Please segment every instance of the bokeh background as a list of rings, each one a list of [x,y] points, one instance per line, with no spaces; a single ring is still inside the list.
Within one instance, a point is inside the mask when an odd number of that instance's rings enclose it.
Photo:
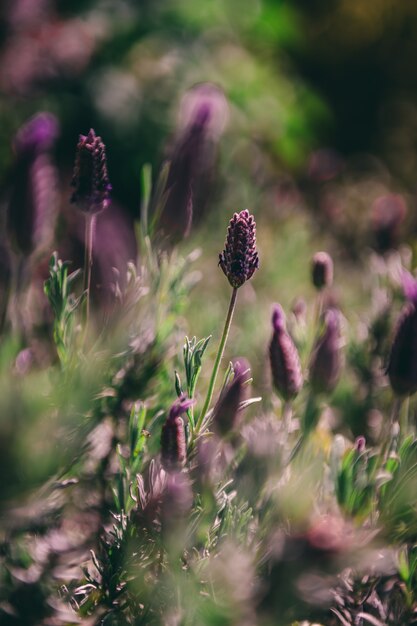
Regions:
[[[111,208],[98,217],[93,284],[100,298],[114,279],[113,266],[123,275],[126,262],[135,256],[134,222],[140,218],[142,167],[149,163],[154,184],[165,161],[170,160],[175,191],[168,179],[168,198],[160,235],[163,246],[179,242],[181,254],[202,248],[194,267],[202,276],[184,313],[183,332],[200,337],[219,332],[229,294],[228,283],[216,266],[231,213],[248,207],[256,216],[261,269],[241,293],[231,339],[235,354],[248,356],[259,388],[262,392],[272,302],[279,301],[288,309],[300,298],[311,299],[310,258],[317,249],[326,249],[336,260],[334,299],[348,318],[355,318],[370,305],[370,273],[363,273],[373,250],[383,254],[407,244],[407,263],[411,265],[416,236],[417,124],[417,5],[406,0],[226,0],[148,0],[5,0],[0,6],[0,201],[3,230],[0,244],[9,239],[4,225],[10,225],[10,209],[16,210],[14,229],[27,230],[24,212],[20,215],[17,190],[26,188],[28,169],[19,147],[19,133],[32,116],[45,111],[58,123],[47,151],[57,179],[57,222],[54,239],[43,252],[37,272],[40,286],[47,273],[47,261],[52,250],[58,248],[61,258],[73,260],[73,268],[83,265],[83,219],[71,204],[71,179],[78,136],[93,127],[107,145],[108,169],[113,189]],[[40,287],[36,309],[45,311],[47,304]],[[192,187],[193,217],[190,223],[189,191]]]
[[[412,236],[416,226],[413,214],[416,181],[417,72],[414,60],[417,44],[417,6],[405,0],[376,0],[370,4],[359,0],[285,0],[211,0],[200,4],[189,0],[131,1],[5,0],[0,11],[0,184],[6,189],[14,163],[13,138],[24,121],[40,110],[56,114],[60,124],[60,134],[54,150],[62,187],[62,209],[69,199],[67,190],[78,135],[93,127],[107,144],[114,201],[134,217],[139,211],[139,173],[144,163],[150,163],[155,173],[171,152],[184,123],[184,98],[197,84],[211,82],[223,92],[228,112],[216,137],[215,153],[210,164],[216,168],[204,206],[195,206],[195,212],[226,213],[244,205],[273,220],[282,220],[302,208],[309,214],[315,211],[315,225],[336,235],[345,254],[356,258],[361,245],[371,243],[370,232],[378,218],[387,220],[398,206],[371,210],[375,199],[385,194],[400,194],[408,210],[406,236]]]

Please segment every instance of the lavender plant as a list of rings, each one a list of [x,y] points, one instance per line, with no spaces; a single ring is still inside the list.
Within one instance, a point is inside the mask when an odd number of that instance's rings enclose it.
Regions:
[[[292,624],[413,624],[417,609],[416,550],[416,440],[413,425],[392,412],[397,397],[413,395],[414,281],[402,270],[405,298],[396,328],[392,329],[390,312],[401,298],[390,266],[383,263],[374,294],[385,288],[385,302],[346,333],[347,363],[344,369],[340,311],[322,301],[323,314],[317,321],[317,302],[307,303],[303,315],[313,341],[295,342],[281,305],[273,305],[272,336],[260,349],[270,367],[273,391],[258,381],[259,370],[229,347],[232,362],[224,364],[223,384],[216,388],[239,290],[259,267],[254,217],[245,210],[232,216],[219,264],[233,291],[216,355],[210,364],[211,337],[184,336],[188,329],[183,317],[196,276],[192,269],[195,253],[182,257],[179,248],[163,249],[156,244],[157,222],[166,200],[167,171],[165,167],[152,189],[150,168],[143,169],[141,225],[137,227],[139,254],[127,267],[125,281],[115,275],[113,311],[106,323],[96,328],[94,307],[87,320],[80,309],[87,292],[78,283],[79,270],[69,273],[69,263],[52,254],[45,289],[52,315],[49,360],[44,364],[36,363],[34,343],[24,347],[12,341],[0,343],[0,415],[11,415],[12,423],[0,421],[0,468],[10,484],[0,486],[0,622],[9,625],[127,625]],[[109,186],[102,142],[91,132],[80,140],[73,198],[91,217],[108,203]],[[284,405],[251,397],[251,386],[278,394]],[[330,266],[323,267],[320,260],[316,289],[330,287]],[[25,448],[17,475],[8,470],[18,444]],[[31,483],[29,477],[41,455],[48,467]],[[60,444],[61,459],[49,462],[49,448]],[[255,316],[266,317],[256,301]],[[44,447],[34,435],[39,428]],[[198,319],[190,330],[198,333]],[[87,323],[90,341],[84,341]]]

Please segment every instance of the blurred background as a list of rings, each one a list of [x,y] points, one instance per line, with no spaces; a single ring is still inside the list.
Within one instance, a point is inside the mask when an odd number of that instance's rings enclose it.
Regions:
[[[201,83],[211,83],[225,96],[211,126],[217,125],[208,166],[216,168],[208,199],[194,212],[232,211],[244,205],[279,221],[300,208],[316,212],[317,222],[341,239],[347,255],[355,256],[378,220],[388,222],[396,212],[407,212],[407,235],[415,232],[414,208],[417,164],[417,69],[414,61],[417,47],[417,6],[405,0],[376,0],[370,4],[359,0],[234,0],[197,3],[187,0],[132,1],[124,0],[4,0],[0,11],[0,183],[6,189],[14,162],[13,137],[24,122],[39,110],[53,113],[59,120],[60,132],[54,150],[65,206],[78,135],[93,127],[107,145],[114,201],[134,216],[139,212],[139,176],[142,165],[149,162],[156,173],[163,160],[171,156],[187,121],[186,94]],[[374,206],[375,200],[387,194],[401,194],[385,201],[383,208]]]
[[[94,128],[107,147],[109,177],[112,184],[112,207],[99,218],[94,282],[106,292],[106,279],[136,253],[132,222],[140,215],[140,181],[143,164],[150,163],[154,182],[165,160],[172,161],[166,187],[170,193],[161,219],[162,241],[181,243],[186,252],[204,243],[203,255],[197,263],[205,278],[200,293],[208,288],[220,290],[191,332],[200,336],[212,331],[213,319],[221,316],[229,286],[215,269],[228,221],[233,211],[248,208],[256,215],[262,269],[243,296],[249,303],[257,297],[268,320],[271,301],[279,300],[289,307],[296,297],[312,294],[309,278],[309,260],[315,249],[325,248],[336,257],[336,291],[342,305],[362,305],[369,285],[361,283],[361,266],[371,249],[383,253],[407,242],[413,247],[416,233],[417,113],[417,5],[405,0],[307,0],[208,0],[203,3],[186,0],[81,0],[5,0],[0,9],[0,203],[10,229],[24,228],[17,190],[24,187],[31,157],[26,147],[30,141],[31,117],[41,112],[50,113],[48,143],[33,151],[48,156],[48,176],[53,163],[59,215],[53,244],[49,242],[48,253],[58,244],[61,256],[83,264],[83,219],[70,204],[72,171],[78,136]],[[259,311],[249,307],[239,322],[249,329]],[[19,244],[25,236],[13,231],[11,237]]]

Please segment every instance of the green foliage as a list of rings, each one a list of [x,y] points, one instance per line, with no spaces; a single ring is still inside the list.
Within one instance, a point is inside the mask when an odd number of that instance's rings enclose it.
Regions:
[[[73,291],[74,283],[80,274],[81,270],[77,270],[68,275],[69,262],[62,262],[58,257],[57,251],[52,256],[49,263],[49,279],[45,281],[44,290],[48,298],[54,314],[54,326],[53,331],[55,344],[62,367],[66,368],[75,356],[76,314],[83,300],[85,293],[76,298]]]

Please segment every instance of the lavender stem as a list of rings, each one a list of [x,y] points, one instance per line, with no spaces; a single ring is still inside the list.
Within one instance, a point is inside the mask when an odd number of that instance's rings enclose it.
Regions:
[[[87,330],[89,321],[90,307],[91,274],[92,273],[93,255],[93,245],[96,215],[90,213],[86,214],[85,229],[85,247],[84,270],[84,290],[86,293],[86,315],[85,326]]]
[[[204,405],[195,427],[195,434],[198,434],[201,428],[211,402],[213,394],[220,363],[224,353],[225,346],[229,332],[234,311],[236,303],[237,293],[237,288],[235,287],[232,292],[231,298],[227,315],[223,331],[210,380],[207,394]]]

